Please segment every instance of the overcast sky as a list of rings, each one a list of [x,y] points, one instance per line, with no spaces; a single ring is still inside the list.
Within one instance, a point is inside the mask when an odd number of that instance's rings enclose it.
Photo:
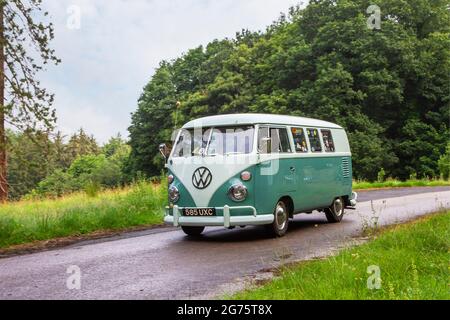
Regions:
[[[45,86],[55,93],[56,97],[55,107],[58,115],[58,129],[67,135],[82,127],[95,136],[100,143],[104,143],[112,136],[119,132],[126,137],[127,129],[130,124],[130,113],[136,110],[137,101],[145,84],[149,81],[160,61],[178,57],[189,49],[209,42],[217,38],[233,37],[240,29],[262,30],[290,7],[300,2],[300,0],[44,0],[44,8],[49,11],[51,18],[55,25],[55,39],[51,44],[63,62],[58,66],[49,68],[41,77]],[[78,26],[77,12],[81,13]]]

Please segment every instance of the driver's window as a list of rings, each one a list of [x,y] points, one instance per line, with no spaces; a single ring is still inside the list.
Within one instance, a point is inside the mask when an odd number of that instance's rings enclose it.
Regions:
[[[199,129],[195,129],[197,130],[194,130],[193,140],[192,147],[193,145],[192,151],[192,155],[195,156],[199,156],[204,155],[211,132],[211,129],[203,130]]]
[[[183,157],[188,157],[191,155],[192,143],[192,136],[190,131],[183,129],[180,134],[178,139],[175,145],[175,150],[174,148],[173,156],[174,158]]]

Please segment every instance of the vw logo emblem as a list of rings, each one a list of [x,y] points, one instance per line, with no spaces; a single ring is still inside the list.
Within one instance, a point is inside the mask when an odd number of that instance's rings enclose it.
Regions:
[[[200,167],[193,173],[192,180],[194,187],[201,190],[207,188],[210,184],[212,180],[212,175],[210,171],[205,167]]]

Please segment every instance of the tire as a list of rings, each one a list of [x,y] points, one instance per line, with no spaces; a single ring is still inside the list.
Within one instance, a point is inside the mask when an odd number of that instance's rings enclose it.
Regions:
[[[271,224],[266,226],[266,228],[271,237],[283,237],[286,233],[288,229],[289,221],[289,216],[288,207],[285,202],[281,200],[277,204],[274,211],[274,222]]]
[[[189,236],[199,236],[204,231],[205,227],[198,227],[182,226],[182,229],[185,234]]]
[[[343,197],[339,197],[335,199],[330,207],[325,209],[325,211],[326,217],[329,223],[337,223],[341,222],[345,213],[345,205]]]

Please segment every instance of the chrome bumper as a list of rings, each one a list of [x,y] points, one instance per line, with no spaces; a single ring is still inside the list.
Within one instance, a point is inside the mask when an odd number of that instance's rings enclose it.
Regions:
[[[181,214],[181,209],[190,209],[188,208],[181,208],[177,206],[172,207],[173,215],[166,214],[163,221],[176,227],[181,226],[221,226],[228,228],[233,226],[256,225],[272,224],[274,220],[274,214],[262,215],[257,215],[257,212],[255,208],[251,206],[245,206],[231,207],[227,206],[221,207],[217,207],[216,210],[223,210],[223,216],[205,217],[186,217]],[[238,209],[248,209],[253,211],[253,215],[241,216],[231,216],[229,211]],[[167,206],[166,209],[170,209]]]
[[[350,200],[350,205],[351,207],[355,207],[357,203],[358,194],[356,192],[352,192],[352,196]]]

